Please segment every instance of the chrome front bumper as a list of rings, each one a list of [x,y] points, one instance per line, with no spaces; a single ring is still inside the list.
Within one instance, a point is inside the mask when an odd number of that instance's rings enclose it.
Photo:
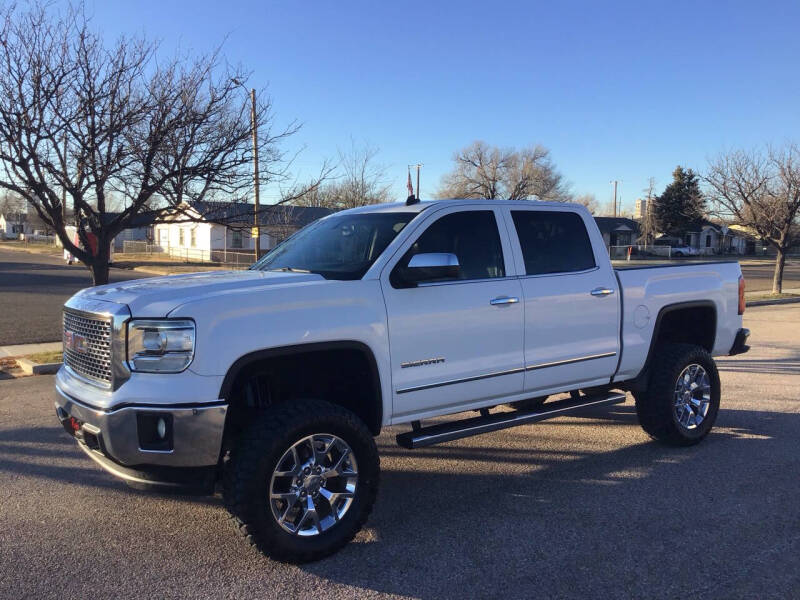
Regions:
[[[200,467],[217,466],[219,459],[227,408],[227,404],[220,402],[192,406],[180,405],[127,405],[116,408],[104,409],[93,407],[68,395],[56,387],[56,411],[59,419],[67,431],[74,435],[82,448],[124,467]],[[140,433],[138,429],[138,415],[171,415],[171,450],[143,450],[140,446]],[[98,460],[102,466],[116,475],[126,478]]]

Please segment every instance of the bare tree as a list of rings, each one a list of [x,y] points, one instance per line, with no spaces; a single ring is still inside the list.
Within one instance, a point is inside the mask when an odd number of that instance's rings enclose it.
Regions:
[[[359,146],[353,139],[348,150],[339,149],[338,163],[332,171],[328,170],[324,174],[331,180],[323,185],[311,186],[307,184],[296,204],[304,206],[312,206],[340,210],[391,201],[390,186],[387,180],[387,167],[376,162],[380,149],[366,142]]]
[[[548,149],[538,145],[518,150],[501,148],[489,145],[482,141],[476,141],[454,154],[455,168],[443,176],[437,198],[466,198],[564,200],[568,199],[567,185],[553,163]]]
[[[648,187],[643,190],[646,199],[646,203],[644,212],[641,216],[639,227],[640,232],[639,241],[645,245],[652,244],[658,232],[658,230],[655,216],[657,212],[656,207],[657,198],[655,190],[656,188],[656,181],[654,177],[648,178]]]
[[[709,161],[708,169],[704,179],[707,189],[707,193],[719,216],[728,217],[753,231],[775,249],[777,253],[773,281],[773,293],[781,293],[786,255],[789,249],[800,240],[798,221],[800,217],[800,148],[794,143],[787,143],[780,147],[768,147],[763,151],[736,150],[722,154]]]
[[[156,46],[144,39],[121,39],[109,47],[90,29],[81,6],[61,14],[49,13],[51,5],[34,4],[25,12],[12,5],[0,8],[0,156],[0,187],[22,196],[50,229],[54,230],[69,251],[91,269],[94,285],[108,282],[109,243],[143,211],[151,209],[163,214],[187,200],[241,198],[252,185],[251,122],[247,103],[240,89],[247,76],[238,69],[225,68],[218,52],[192,60],[156,58]],[[285,162],[278,143],[298,129],[296,123],[275,131],[268,95],[261,93],[262,103],[256,108],[255,121],[259,131],[262,182],[285,177]],[[64,191],[73,205],[80,244],[75,244],[66,233],[61,198]],[[112,215],[111,204],[123,209]]]
[[[26,203],[24,199],[13,193],[6,191],[0,194],[0,214],[6,215],[13,214],[17,215],[26,211]]]
[[[587,208],[592,215],[595,215],[599,210],[599,205],[594,194],[585,194],[574,197],[570,200],[575,203],[580,204]]]

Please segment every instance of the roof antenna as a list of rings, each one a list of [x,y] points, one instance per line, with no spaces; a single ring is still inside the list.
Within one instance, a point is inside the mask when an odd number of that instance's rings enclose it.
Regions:
[[[410,194],[412,195],[409,195],[406,201],[406,205],[409,206],[419,203],[420,201],[414,194]]]

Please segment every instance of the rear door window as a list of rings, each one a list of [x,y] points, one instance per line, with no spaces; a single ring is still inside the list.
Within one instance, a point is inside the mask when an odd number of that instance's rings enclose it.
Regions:
[[[584,271],[596,267],[592,246],[582,218],[576,213],[569,212],[524,210],[511,212],[516,231],[518,235],[524,259],[526,274],[531,275]]]

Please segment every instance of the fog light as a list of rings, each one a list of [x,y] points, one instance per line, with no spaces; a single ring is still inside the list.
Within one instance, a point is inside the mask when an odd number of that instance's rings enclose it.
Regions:
[[[170,413],[137,412],[136,418],[138,434],[139,448],[144,451],[169,451],[173,450],[173,417]]]

